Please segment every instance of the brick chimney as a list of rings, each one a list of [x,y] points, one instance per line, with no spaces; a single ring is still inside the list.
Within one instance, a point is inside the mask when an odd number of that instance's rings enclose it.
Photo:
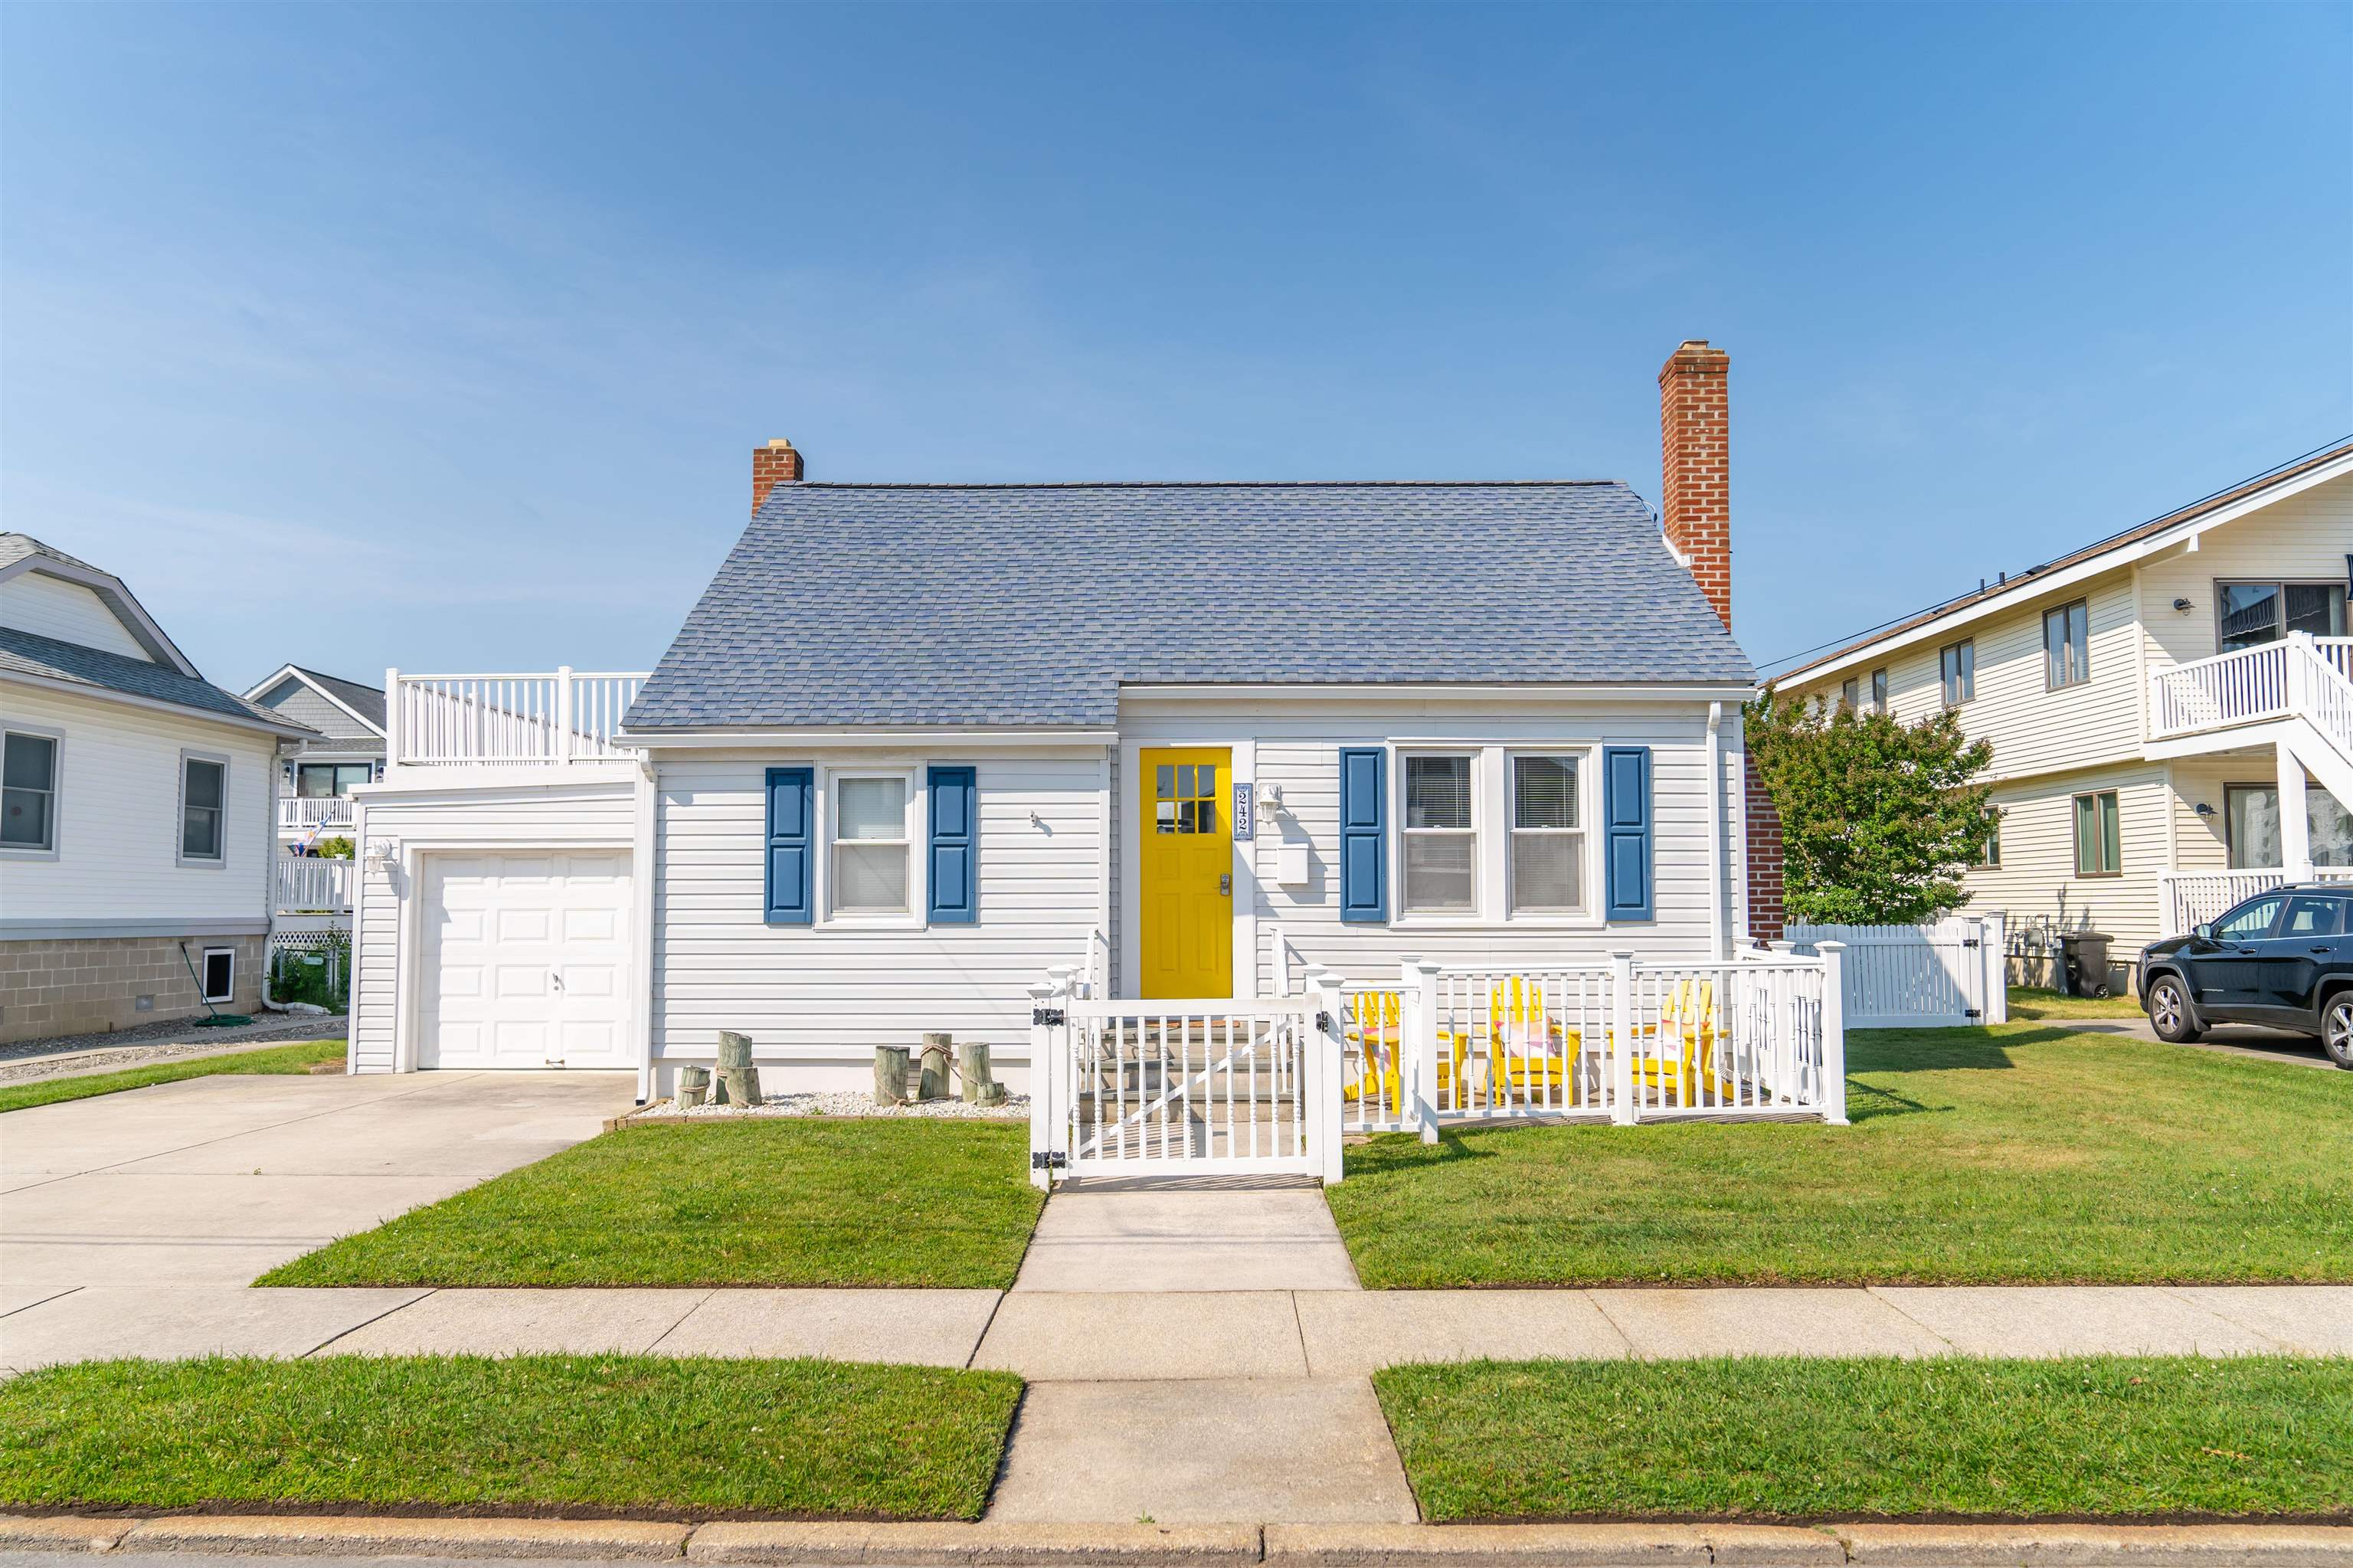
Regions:
[[[1701,340],[1686,340],[1671,355],[1660,372],[1662,475],[1661,514],[1663,536],[1683,559],[1728,629],[1732,622],[1727,376],[1729,355]]]
[[[774,439],[763,448],[754,449],[753,456],[753,492],[752,509],[754,514],[776,483],[798,482],[804,477],[803,458],[786,439]]]

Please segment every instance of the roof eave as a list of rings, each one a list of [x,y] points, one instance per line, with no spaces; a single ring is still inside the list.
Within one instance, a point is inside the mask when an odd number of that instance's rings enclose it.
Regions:
[[[324,738],[321,732],[290,721],[268,722],[253,716],[227,714],[220,711],[121,691],[93,683],[0,668],[0,680],[38,688],[272,734],[289,739]]]

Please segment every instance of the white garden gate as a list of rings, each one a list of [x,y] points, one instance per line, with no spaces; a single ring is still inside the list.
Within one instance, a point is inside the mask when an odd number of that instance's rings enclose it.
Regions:
[[[1846,1026],[1856,1028],[1958,1027],[2007,1022],[2005,917],[1998,912],[1981,916],[1952,916],[1933,924],[1917,926],[1790,925],[1784,935],[1794,952],[1811,954],[1822,942],[1834,940],[1846,946],[1841,971]]]
[[[1339,1177],[1335,1096],[1327,1081],[1337,1061],[1332,1012],[1314,995],[1265,1001],[1096,1000],[1073,996],[1067,983],[1033,989],[1031,1169],[1041,1183],[1062,1178],[1274,1175]]]

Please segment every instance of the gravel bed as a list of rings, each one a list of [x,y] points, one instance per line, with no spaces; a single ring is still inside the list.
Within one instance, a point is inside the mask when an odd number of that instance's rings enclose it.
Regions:
[[[874,1105],[871,1091],[797,1092],[770,1097],[758,1107],[702,1105],[681,1110],[671,1098],[650,1102],[638,1115],[644,1117],[681,1116],[689,1119],[721,1119],[778,1117],[914,1118],[943,1119],[1028,1120],[1030,1111],[1027,1096],[1013,1096],[1003,1105],[984,1107],[952,1098],[891,1107]]]
[[[19,1043],[0,1048],[0,1083],[17,1083],[125,1069],[192,1057],[228,1054],[251,1047],[345,1036],[348,1020],[339,1015],[280,1020],[237,1029],[192,1030],[185,1020],[174,1024],[43,1041]]]

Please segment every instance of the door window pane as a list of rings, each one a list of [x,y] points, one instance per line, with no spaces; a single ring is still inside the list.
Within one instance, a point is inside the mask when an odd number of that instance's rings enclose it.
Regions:
[[[2277,895],[2268,895],[2253,901],[2228,916],[2215,927],[2215,936],[2225,940],[2246,941],[2260,938],[2267,935],[2284,900]]]
[[[5,754],[0,756],[0,845],[45,850],[55,847],[52,830],[55,792],[56,742],[50,737],[10,732],[0,744]]]
[[[2345,913],[2348,906],[2347,900],[2332,896],[2304,895],[2291,900],[2278,933],[2284,938],[2333,938],[2346,933]]]
[[[191,758],[183,761],[183,814],[181,854],[185,859],[208,860],[222,858],[222,821],[226,768],[224,764]]]

